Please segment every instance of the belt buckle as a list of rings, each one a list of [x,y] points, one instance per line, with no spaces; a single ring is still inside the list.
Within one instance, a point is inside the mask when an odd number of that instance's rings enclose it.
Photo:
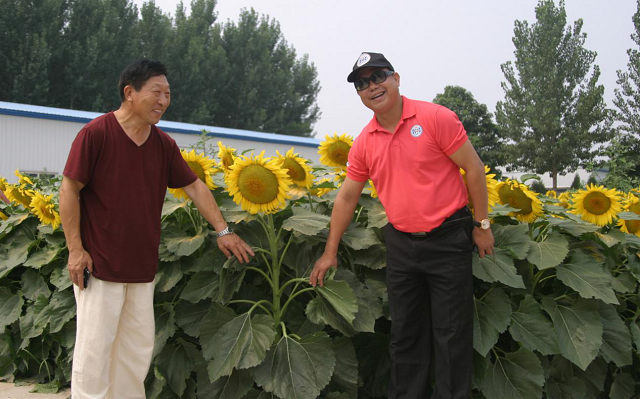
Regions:
[[[428,234],[425,232],[413,232],[409,234],[413,235],[411,236],[418,237],[424,237]]]

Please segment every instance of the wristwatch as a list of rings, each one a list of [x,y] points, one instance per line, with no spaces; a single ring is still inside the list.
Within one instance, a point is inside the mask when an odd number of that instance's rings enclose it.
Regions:
[[[224,237],[222,236],[228,235],[233,233],[233,230],[227,226],[226,228],[216,234],[217,238]]]
[[[473,222],[475,227],[478,227],[482,229],[482,230],[486,230],[490,228],[490,220],[488,219],[484,219],[479,222],[475,220]]]

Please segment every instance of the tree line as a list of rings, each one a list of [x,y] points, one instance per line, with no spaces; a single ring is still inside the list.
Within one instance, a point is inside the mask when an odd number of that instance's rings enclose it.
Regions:
[[[637,11],[630,19],[634,26],[633,40],[637,47],[628,50],[628,71],[617,71],[618,79],[614,102],[616,109],[607,108],[604,98],[604,86],[598,83],[600,68],[595,62],[597,53],[584,47],[587,34],[582,30],[583,22],[580,18],[571,25],[567,24],[564,1],[540,0],[536,6],[536,22],[515,21],[513,41],[515,48],[515,60],[501,65],[505,80],[502,85],[506,97],[496,105],[495,121],[485,105],[478,103],[470,92],[458,86],[449,86],[433,100],[457,112],[480,156],[487,165],[504,167],[508,170],[524,170],[541,174],[549,172],[557,189],[557,175],[575,171],[579,167],[593,168],[602,166],[610,170],[604,184],[626,190],[640,185],[640,27],[640,1],[637,1]]]
[[[172,104],[165,115],[168,120],[311,137],[314,125],[320,114],[316,101],[320,87],[315,66],[306,55],[298,56],[294,48],[286,42],[277,21],[251,10],[242,10],[237,21],[217,22],[216,0],[191,0],[189,16],[181,2],[172,17],[165,13],[151,1],[145,2],[140,9],[130,0],[0,0],[0,100],[5,101],[100,112],[116,109],[119,105],[116,71],[120,71],[133,60],[142,57],[157,59],[167,65],[172,92]]]

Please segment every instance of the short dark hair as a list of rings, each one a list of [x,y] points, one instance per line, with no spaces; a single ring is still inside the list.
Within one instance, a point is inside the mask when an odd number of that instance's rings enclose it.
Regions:
[[[118,85],[119,95],[123,103],[125,100],[124,89],[127,85],[131,85],[136,91],[139,91],[146,81],[152,77],[162,75],[167,76],[168,74],[165,66],[159,61],[142,58],[129,65],[121,72]]]

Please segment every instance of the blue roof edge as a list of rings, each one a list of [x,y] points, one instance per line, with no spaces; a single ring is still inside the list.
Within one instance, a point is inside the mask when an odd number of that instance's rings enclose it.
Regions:
[[[227,128],[168,121],[161,121],[156,125],[165,132],[200,135],[204,129],[208,135],[216,137],[277,144],[283,144],[296,145],[315,148],[319,146],[320,140],[313,138],[283,135],[279,134]],[[94,112],[72,110],[24,104],[4,102],[0,102],[0,114],[71,122],[87,123],[103,114]]]

